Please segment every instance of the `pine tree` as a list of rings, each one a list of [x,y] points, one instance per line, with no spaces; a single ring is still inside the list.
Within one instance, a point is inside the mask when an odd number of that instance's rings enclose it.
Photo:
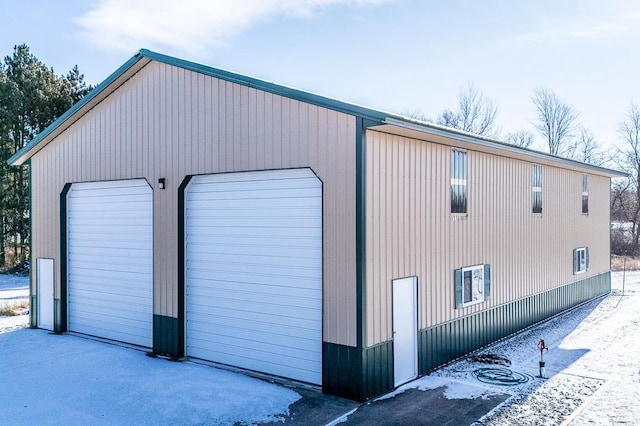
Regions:
[[[26,248],[30,240],[29,217],[29,180],[27,167],[9,167],[6,162],[8,158],[24,146],[80,99],[91,89],[85,82],[76,65],[66,76],[55,76],[53,69],[47,67],[31,53],[29,47],[23,44],[15,47],[12,55],[5,57],[4,62],[0,64],[0,218],[2,229],[2,236],[0,240],[0,266],[5,266],[5,255],[8,248],[12,248],[15,262],[23,261],[27,255]]]

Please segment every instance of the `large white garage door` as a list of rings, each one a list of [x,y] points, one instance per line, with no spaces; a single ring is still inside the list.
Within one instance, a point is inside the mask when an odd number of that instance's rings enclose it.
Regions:
[[[188,185],[185,197],[186,251],[186,353],[190,356],[321,385],[322,313],[322,183],[309,169],[296,169],[197,176]]]
[[[152,190],[144,179],[73,184],[67,195],[67,244],[68,330],[147,347],[152,347],[153,293],[153,265]]]

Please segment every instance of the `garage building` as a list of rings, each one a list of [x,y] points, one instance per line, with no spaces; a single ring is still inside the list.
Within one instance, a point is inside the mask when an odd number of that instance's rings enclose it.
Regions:
[[[142,50],[8,161],[31,168],[31,326],[59,332],[73,332],[135,345],[169,357],[188,357],[321,386],[325,392],[358,400],[373,398],[427,373],[446,362],[610,290],[609,196],[611,179],[621,173],[501,143],[462,132],[355,105],[146,50]]]

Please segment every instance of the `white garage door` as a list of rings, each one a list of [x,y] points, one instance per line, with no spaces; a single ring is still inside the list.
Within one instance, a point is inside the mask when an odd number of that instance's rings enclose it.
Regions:
[[[68,330],[147,347],[152,347],[153,293],[153,267],[152,190],[144,179],[73,184],[67,195],[67,250]]]
[[[185,197],[186,251],[186,353],[190,356],[321,385],[322,313],[322,183],[309,169],[288,170],[221,174],[194,177],[188,186]]]

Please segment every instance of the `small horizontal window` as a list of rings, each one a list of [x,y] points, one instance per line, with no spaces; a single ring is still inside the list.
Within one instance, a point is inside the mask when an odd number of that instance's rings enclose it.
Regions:
[[[490,292],[490,266],[487,264],[461,268],[455,271],[455,302],[456,308],[461,308],[477,304],[483,302],[489,298]]]

